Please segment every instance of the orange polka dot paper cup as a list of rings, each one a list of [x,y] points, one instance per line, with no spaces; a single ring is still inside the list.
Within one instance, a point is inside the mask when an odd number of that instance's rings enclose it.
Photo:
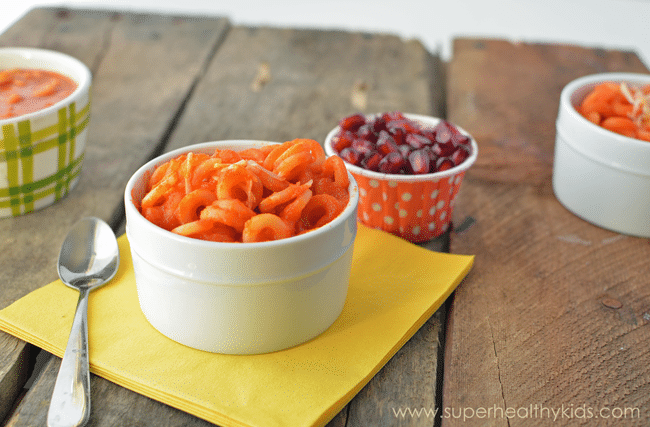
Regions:
[[[465,172],[475,162],[478,152],[476,141],[464,130],[455,126],[459,131],[470,138],[470,152],[468,157],[460,164],[444,171],[416,175],[398,174],[388,174],[370,170],[345,162],[346,166],[355,179],[359,188],[358,219],[362,224],[391,233],[414,243],[426,242],[445,233],[450,227],[455,198],[459,191]],[[426,116],[404,114],[408,118],[428,127],[433,127],[442,119]],[[327,135],[324,145],[327,155],[337,155],[331,143],[339,133],[340,129],[338,126]]]

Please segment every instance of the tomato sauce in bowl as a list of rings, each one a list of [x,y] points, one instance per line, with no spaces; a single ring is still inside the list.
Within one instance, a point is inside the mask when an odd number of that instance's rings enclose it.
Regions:
[[[53,71],[34,69],[25,69],[17,68],[0,71],[0,119],[4,119],[23,115],[44,109],[66,98],[74,92],[77,87],[76,83],[68,77]]]

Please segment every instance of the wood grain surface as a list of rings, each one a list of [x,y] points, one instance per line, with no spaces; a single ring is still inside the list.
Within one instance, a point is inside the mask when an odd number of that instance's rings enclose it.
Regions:
[[[474,135],[479,143],[479,159],[466,175],[456,212],[472,216],[477,222],[463,234],[452,236],[451,252],[477,254],[472,271],[456,292],[450,309],[445,352],[442,409],[450,411],[442,419],[442,426],[614,425],[647,426],[650,406],[649,360],[650,320],[650,242],[645,239],[621,235],[593,226],[570,213],[554,197],[551,180],[557,111],[562,87],[579,76],[606,71],[649,72],[634,53],[541,44],[513,44],[504,41],[457,39],[448,71],[448,117]]]
[[[56,262],[61,243],[74,222],[86,215],[98,216],[117,229],[122,221],[123,189],[132,172],[154,155],[165,142],[176,117],[181,112],[187,96],[228,29],[229,23],[224,19],[196,19],[91,11],[72,11],[61,9],[35,9],[0,36],[0,45],[37,47],[61,51],[79,59],[89,67],[93,74],[91,117],[85,159],[79,185],[67,197],[51,207],[23,216],[0,221],[0,234],[4,246],[11,246],[12,251],[4,251],[0,273],[0,307],[4,307],[33,290],[56,279]],[[15,399],[22,387],[9,389],[8,375],[14,374],[24,357],[11,356],[23,353],[25,344],[3,336],[0,353],[10,353],[0,360],[0,396]],[[48,402],[52,387],[39,393],[39,387],[33,387],[38,398],[27,396],[13,418],[8,421],[12,425],[44,425],[47,406],[43,407],[43,401]],[[38,409],[32,413],[27,409],[31,401]]]
[[[225,139],[256,139],[282,141],[299,137],[313,138],[320,142],[341,117],[351,113],[395,110],[440,116],[444,103],[444,80],[440,62],[417,41],[405,41],[395,36],[295,29],[231,27],[227,19],[206,19],[46,8],[32,11],[0,37],[0,46],[23,45],[43,47],[66,52],[86,63],[93,72],[93,101],[88,147],[80,185],[67,198],[48,209],[22,217],[0,221],[0,237],[17,249],[1,265],[13,267],[0,271],[0,280],[10,285],[0,289],[0,308],[56,278],[55,264],[60,243],[73,223],[84,215],[104,217],[118,232],[123,229],[122,191],[127,180],[140,165],[158,153],[194,143]],[[332,420],[329,426],[406,425],[391,413],[393,408],[416,400],[426,406],[436,405],[440,346],[444,317],[444,310],[433,316],[352,402]],[[43,425],[60,359],[45,356],[42,371],[26,395],[17,402],[28,369],[21,369],[20,359],[34,359],[29,346],[3,333],[0,343],[0,368],[0,396],[12,399],[16,407],[4,421],[9,427]],[[117,386],[94,375],[91,380],[93,404],[90,426],[203,426],[206,422]],[[445,247],[444,239],[426,246],[435,249]]]

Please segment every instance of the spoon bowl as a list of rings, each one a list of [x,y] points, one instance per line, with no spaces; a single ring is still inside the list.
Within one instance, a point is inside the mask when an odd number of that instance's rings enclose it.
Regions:
[[[119,251],[115,236],[111,228],[102,220],[95,218],[85,218],[78,222],[65,239],[59,255],[58,266],[58,274],[63,283],[72,288],[77,289],[84,287],[93,289],[111,280],[116,273],[119,260]]]
[[[48,413],[48,427],[64,427],[83,426],[88,422],[90,411],[90,387],[87,320],[88,296],[91,291],[108,282],[115,276],[119,263],[119,250],[116,238],[111,228],[101,219],[89,217],[77,222],[64,241],[60,251],[58,262],[58,274],[64,284],[79,291],[79,297],[69,338],[55,385]]]

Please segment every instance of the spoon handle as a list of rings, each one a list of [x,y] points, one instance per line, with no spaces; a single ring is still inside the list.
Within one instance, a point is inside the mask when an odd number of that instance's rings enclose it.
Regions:
[[[90,385],[88,351],[87,314],[89,289],[81,286],[79,298],[69,338],[55,384],[49,409],[47,423],[48,427],[76,427],[85,425],[89,419],[90,409]]]

